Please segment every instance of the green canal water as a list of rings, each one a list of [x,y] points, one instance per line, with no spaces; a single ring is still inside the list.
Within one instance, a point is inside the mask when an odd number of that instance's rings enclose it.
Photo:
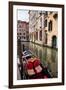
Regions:
[[[33,43],[31,42],[21,42],[21,44],[25,46],[25,49],[28,49],[32,51],[32,53],[35,53],[33,54],[40,58],[41,62],[43,65],[43,66],[47,66],[49,70],[49,71],[54,79],[55,78],[58,76],[58,67],[57,69],[58,65],[58,51],[57,50],[46,47],[41,46]]]

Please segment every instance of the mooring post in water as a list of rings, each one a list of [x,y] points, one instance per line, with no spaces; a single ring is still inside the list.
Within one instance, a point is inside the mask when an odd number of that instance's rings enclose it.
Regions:
[[[22,50],[25,51],[25,47],[23,43],[22,48]]]
[[[17,40],[18,46],[18,51],[17,49],[18,53],[21,66],[21,70],[20,71],[21,75],[21,79],[23,79],[23,62],[22,57],[22,53],[21,40],[19,39]]]

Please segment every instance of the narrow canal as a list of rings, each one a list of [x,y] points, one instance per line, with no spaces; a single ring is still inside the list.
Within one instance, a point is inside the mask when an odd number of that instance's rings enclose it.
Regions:
[[[46,47],[45,47],[38,45],[35,44],[31,42],[21,42],[21,45],[24,45],[26,50],[27,49],[28,49],[32,51],[32,53],[33,53],[38,57],[40,58],[41,62],[43,65],[47,65],[51,74],[53,78],[56,78],[58,74],[58,67],[57,69],[58,65],[58,51],[57,50]]]

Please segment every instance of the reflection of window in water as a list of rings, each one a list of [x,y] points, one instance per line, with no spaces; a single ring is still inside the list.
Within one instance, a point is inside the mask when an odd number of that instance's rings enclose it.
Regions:
[[[47,49],[47,61],[51,61],[51,49]]]
[[[42,64],[45,65],[46,65],[46,59],[45,50],[43,50],[42,55]]]
[[[47,62],[48,65],[47,65],[49,69],[50,72],[53,72],[51,70],[51,66],[50,62]]]
[[[47,65],[47,48],[44,48],[42,54],[42,61],[43,65]]]
[[[55,63],[57,59],[57,51],[53,50],[51,52],[52,63],[53,61]]]
[[[38,48],[36,46],[35,51],[36,56],[38,56]]]
[[[36,47],[35,44],[33,50],[34,48],[34,53],[36,56]]]
[[[42,50],[39,50],[39,57],[42,61]]]
[[[47,65],[52,76],[53,77],[57,77],[58,73],[57,72],[58,67],[57,69],[56,63],[54,63],[49,61],[48,60]]]
[[[47,57],[47,48],[44,48],[44,58],[46,61]]]

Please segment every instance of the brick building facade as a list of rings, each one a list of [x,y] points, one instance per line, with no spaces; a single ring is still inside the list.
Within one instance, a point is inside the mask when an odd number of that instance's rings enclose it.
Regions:
[[[18,20],[17,23],[17,39],[18,37],[22,40],[20,41],[29,41],[29,23],[25,21],[22,21]]]

